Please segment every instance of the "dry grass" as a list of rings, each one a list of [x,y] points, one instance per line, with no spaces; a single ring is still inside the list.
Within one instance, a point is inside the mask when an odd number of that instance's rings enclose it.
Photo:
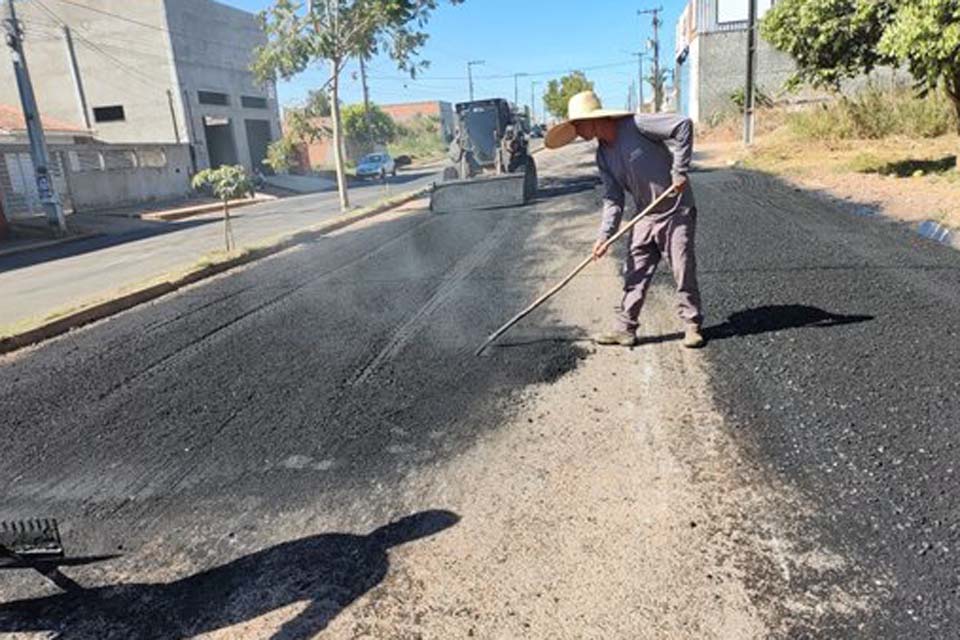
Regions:
[[[933,219],[960,229],[960,172],[956,165],[956,158],[960,153],[960,136],[952,134],[929,138],[890,136],[877,139],[812,138],[800,133],[790,123],[791,114],[781,110],[763,110],[758,114],[756,143],[748,150],[741,144],[742,120],[729,120],[703,131],[698,137],[698,161],[705,166],[737,166],[784,177],[802,187],[825,190],[838,197],[875,207],[886,215],[906,221]]]

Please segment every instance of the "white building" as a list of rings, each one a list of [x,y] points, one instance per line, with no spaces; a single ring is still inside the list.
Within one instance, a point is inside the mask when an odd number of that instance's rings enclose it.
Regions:
[[[262,167],[268,143],[281,135],[278,104],[273,84],[259,85],[249,69],[254,48],[265,41],[255,15],[206,0],[17,0],[17,10],[24,32],[24,47],[41,115],[88,127],[99,141],[123,144],[189,144],[191,163],[195,169],[224,164],[242,164],[249,170]],[[19,98],[8,53],[0,53],[0,103],[19,105]]]

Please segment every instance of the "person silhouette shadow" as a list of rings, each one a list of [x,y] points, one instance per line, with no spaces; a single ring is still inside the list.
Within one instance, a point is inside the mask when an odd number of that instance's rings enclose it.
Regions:
[[[233,626],[295,603],[308,602],[305,608],[273,634],[274,640],[296,640],[312,637],[323,629],[347,606],[383,580],[389,570],[389,549],[436,534],[456,524],[460,517],[451,511],[431,510],[413,514],[378,528],[366,535],[335,533],[316,535],[279,544],[196,574],[167,583],[117,584],[0,604],[0,632],[54,632],[53,638],[67,639],[115,637],[134,638],[182,638]]]

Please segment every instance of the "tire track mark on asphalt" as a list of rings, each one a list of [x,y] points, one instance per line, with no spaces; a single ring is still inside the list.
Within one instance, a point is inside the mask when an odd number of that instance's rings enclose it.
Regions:
[[[436,221],[436,217],[430,216],[415,224],[405,231],[394,236],[376,248],[331,269],[320,273],[290,286],[280,294],[212,328],[173,351],[152,362],[144,368],[116,383],[98,396],[98,400],[103,400],[134,382],[143,378],[163,365],[188,354],[215,336],[271,307],[301,290],[315,283],[380,254],[419,229]]]
[[[502,244],[512,227],[504,215],[482,242],[456,264],[433,295],[396,331],[384,347],[350,381],[349,386],[357,386],[364,383],[386,362],[397,356],[407,344],[413,338],[422,330],[430,316],[453,296],[467,278],[480,266],[489,260],[492,255]]]

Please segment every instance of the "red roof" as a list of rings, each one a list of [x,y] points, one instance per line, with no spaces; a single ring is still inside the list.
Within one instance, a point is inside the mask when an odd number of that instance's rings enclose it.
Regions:
[[[24,131],[26,128],[24,117],[20,108],[4,104],[0,104],[0,131]],[[89,133],[89,130],[82,126],[65,122],[49,117],[41,117],[45,131],[69,133]]]

